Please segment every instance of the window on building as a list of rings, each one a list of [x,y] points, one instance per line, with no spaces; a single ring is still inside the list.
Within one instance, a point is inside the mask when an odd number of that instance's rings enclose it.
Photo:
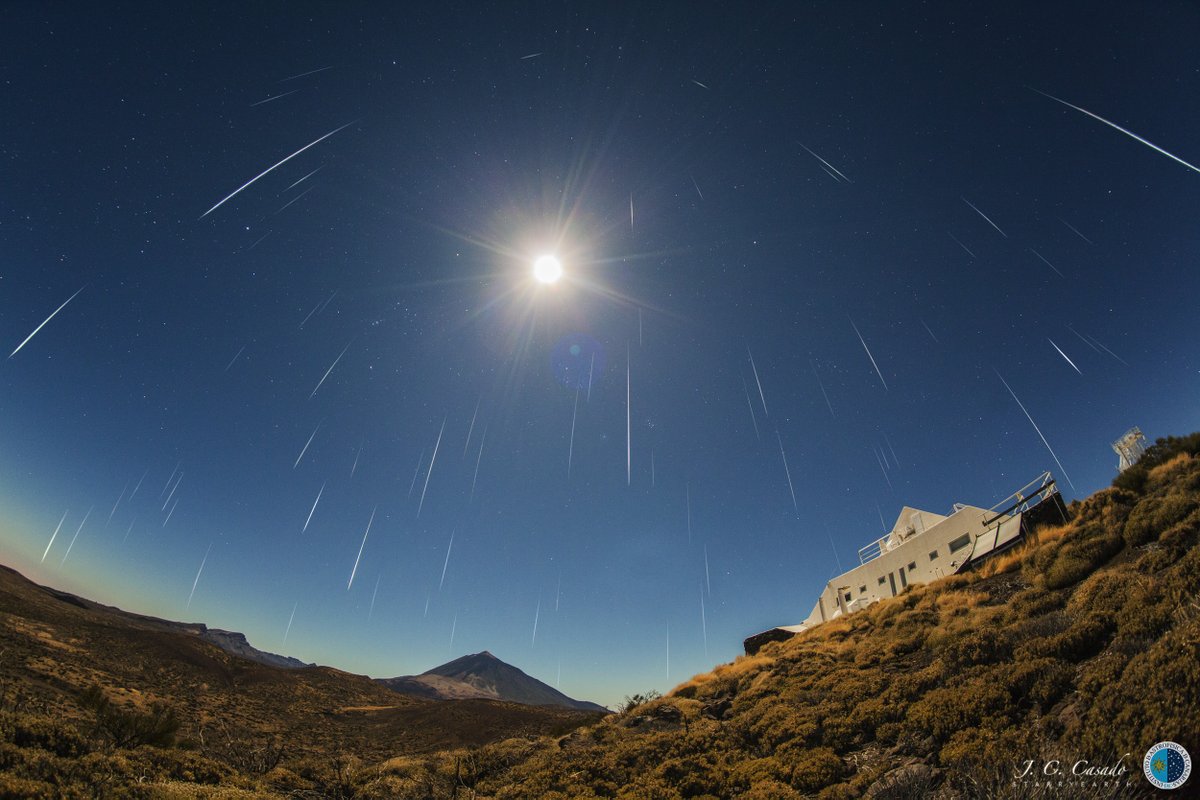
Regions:
[[[845,600],[848,602],[852,600],[852,593],[848,592],[844,595]]]
[[[864,584],[863,586],[860,586],[860,594],[865,594],[867,588]]]
[[[908,569],[910,572],[915,570],[916,568],[916,562],[914,561],[915,562],[910,562],[908,565]]]
[[[880,576],[878,580],[878,584],[881,585],[885,584],[886,580],[886,576]]]
[[[929,558],[931,562],[937,559],[939,555],[937,550],[929,552]]]
[[[949,548],[951,553],[955,552],[969,545],[970,543],[970,534],[964,534],[949,543]]]

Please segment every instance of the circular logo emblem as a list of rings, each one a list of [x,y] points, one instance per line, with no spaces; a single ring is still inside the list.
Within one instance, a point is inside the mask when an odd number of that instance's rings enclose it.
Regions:
[[[1149,782],[1160,789],[1174,789],[1184,784],[1191,772],[1191,760],[1187,751],[1177,743],[1166,741],[1153,745],[1146,754],[1143,763],[1144,773]]]

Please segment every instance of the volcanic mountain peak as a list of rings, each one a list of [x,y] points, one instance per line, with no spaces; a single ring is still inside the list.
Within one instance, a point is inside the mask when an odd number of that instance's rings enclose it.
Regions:
[[[485,698],[534,705],[550,705],[592,711],[608,711],[603,707],[591,702],[575,700],[507,663],[487,650],[463,656],[414,676],[402,676],[378,681],[384,685],[398,692],[424,697],[443,699]]]

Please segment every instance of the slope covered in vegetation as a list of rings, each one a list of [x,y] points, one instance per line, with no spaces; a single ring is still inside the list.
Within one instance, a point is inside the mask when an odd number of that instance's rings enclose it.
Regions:
[[[1200,475],[1200,435],[1162,441],[1110,488],[1072,505],[1069,524],[1039,530],[1030,541],[971,572],[922,586],[692,679],[670,693],[553,742],[509,742],[469,752],[384,763],[358,785],[365,796],[451,796],[455,783],[475,797],[799,798],[967,796],[1138,796],[1150,787],[1141,775],[1141,758],[1152,744],[1168,738],[1200,753],[1195,720],[1200,717]],[[1031,760],[1125,766],[1125,775],[1072,778],[1059,788],[1013,778]]]
[[[719,798],[1098,797],[1146,795],[1140,760],[1151,744],[1168,738],[1200,753],[1196,722],[1200,710],[1200,434],[1158,443],[1142,462],[1118,478],[1114,486],[1070,506],[1070,523],[1037,531],[1027,542],[970,572],[917,588],[696,677],[666,696],[630,706],[594,725],[556,737],[534,736],[378,760],[345,751],[289,769],[271,763],[256,771],[211,751],[201,754],[166,746],[153,719],[133,720],[147,728],[130,750],[120,744],[94,703],[95,730],[27,710],[0,710],[0,793],[47,787],[49,770],[66,770],[53,792],[105,797],[144,792],[130,780],[143,770],[162,776],[154,796],[171,796],[170,781],[206,781],[214,792],[237,787],[249,796],[281,795],[386,798]],[[1059,786],[1014,778],[1029,760],[1038,768],[1050,761],[1125,769],[1122,775],[1068,776]]]

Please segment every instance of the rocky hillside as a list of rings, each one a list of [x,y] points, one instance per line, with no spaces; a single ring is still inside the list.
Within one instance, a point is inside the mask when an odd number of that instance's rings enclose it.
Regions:
[[[1171,739],[1200,754],[1200,539],[1200,435],[1161,442],[1114,486],[1070,507],[1071,523],[1038,531],[1035,539],[972,572],[924,586],[701,675],[670,693],[554,741],[500,743],[477,751],[384,762],[358,783],[361,796],[427,797],[420,788],[461,763],[456,783],[476,797],[557,799],[598,797],[707,798],[1142,797],[1153,791],[1142,775],[1141,759],[1154,743]],[[1050,785],[1036,774],[1052,761],[1092,773],[1061,777]],[[1035,777],[1017,777],[1031,761]]]
[[[392,798],[751,798],[1067,798],[1152,796],[1140,760],[1153,743],[1170,739],[1200,754],[1200,508],[1200,434],[1162,442],[1112,487],[1070,507],[1071,522],[1040,530],[1025,544],[968,573],[923,586],[700,675],[663,697],[629,707],[590,726],[555,736],[518,735],[496,742],[379,757],[380,747],[359,751],[360,738],[329,741],[338,750],[323,773],[313,766],[252,771],[214,753],[200,761],[208,771],[174,771],[158,785],[196,797],[222,786],[262,795]],[[109,735],[96,735],[86,720],[67,725],[31,710],[0,712],[0,792],[50,783],[96,795],[136,789],[128,763],[185,763],[200,756],[151,741],[132,751]],[[169,780],[208,781],[209,787],[180,788]],[[1040,772],[1055,765],[1068,773],[1049,781]],[[79,645],[58,637],[59,648]]]

